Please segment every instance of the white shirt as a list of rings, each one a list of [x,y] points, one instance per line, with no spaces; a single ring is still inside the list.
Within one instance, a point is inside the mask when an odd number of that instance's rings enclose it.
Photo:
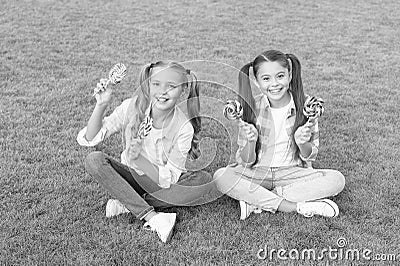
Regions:
[[[268,152],[263,155],[260,160],[260,164],[270,167],[280,167],[287,166],[296,165],[296,163],[293,159],[293,151],[290,147],[290,137],[287,132],[286,127],[286,122],[289,110],[294,104],[292,97],[290,101],[286,106],[280,108],[276,108],[270,107],[271,117],[272,115],[273,126],[268,139],[268,144],[267,148]]]

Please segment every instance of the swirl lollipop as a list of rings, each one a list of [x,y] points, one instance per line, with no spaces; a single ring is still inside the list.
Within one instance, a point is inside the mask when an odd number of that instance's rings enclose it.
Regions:
[[[110,70],[107,82],[106,83],[103,87],[106,88],[109,83],[116,84],[120,83],[125,76],[126,76],[127,70],[125,65],[121,63],[118,63]],[[101,88],[96,87],[94,90],[93,96],[101,91]]]
[[[307,118],[308,120],[312,119],[313,120],[317,118],[322,115],[324,111],[324,107],[323,106],[324,100],[320,98],[314,97],[307,97],[307,98],[304,104],[303,113]]]
[[[225,117],[229,120],[237,120],[237,119],[241,120],[243,113],[243,109],[239,101],[235,100],[228,100],[224,107],[223,113]]]
[[[148,136],[152,128],[153,120],[150,116],[149,114],[148,116],[146,116],[144,120],[143,120],[139,126],[138,133],[138,137],[141,139],[143,139]]]

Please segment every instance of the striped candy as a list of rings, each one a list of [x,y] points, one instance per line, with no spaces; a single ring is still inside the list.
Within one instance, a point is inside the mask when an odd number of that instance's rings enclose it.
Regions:
[[[126,66],[124,64],[120,63],[118,63],[110,70],[109,75],[109,81],[114,84],[117,84],[122,81],[122,79],[126,76],[127,70]]]
[[[94,96],[101,91],[105,90],[110,82],[114,84],[116,84],[120,83],[125,76],[126,76],[127,70],[126,66],[124,64],[120,63],[118,63],[110,70],[108,79],[104,86],[99,86],[94,89],[93,97]]]
[[[324,111],[324,107],[323,106],[324,100],[320,98],[314,97],[307,97],[307,98],[304,104],[303,113],[308,119],[314,119],[322,115]]]
[[[241,119],[241,118],[243,114],[243,109],[239,101],[235,100],[228,100],[224,107],[223,113],[225,117],[229,120],[232,120]]]
[[[152,128],[153,120],[149,115],[147,116],[146,116],[144,120],[143,120],[139,126],[138,133],[138,137],[141,139],[143,139],[148,136]]]

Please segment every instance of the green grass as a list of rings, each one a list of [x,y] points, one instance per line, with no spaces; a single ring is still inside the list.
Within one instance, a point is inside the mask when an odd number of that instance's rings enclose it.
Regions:
[[[333,1],[325,3],[310,0],[296,1],[224,1],[51,1],[0,1],[0,146],[0,265],[176,265],[180,264],[281,265],[318,265],[317,261],[302,261],[258,260],[257,251],[262,247],[293,249],[335,247],[338,237],[346,237],[349,248],[370,249],[375,253],[400,253],[398,233],[400,229],[399,164],[400,149],[399,132],[400,39],[398,30],[400,23],[400,5],[398,1]],[[210,97],[202,102],[203,113],[214,118],[204,120],[202,153],[215,155],[205,169],[210,173],[227,164],[231,159],[235,132],[234,126],[223,119],[221,113],[223,101],[232,96],[237,87],[237,69],[266,49],[278,49],[297,55],[302,63],[305,92],[326,99],[326,112],[320,120],[321,148],[315,168],[338,168],[346,177],[347,183],[343,192],[335,198],[341,210],[340,216],[334,219],[315,218],[307,219],[294,214],[256,214],[240,222],[238,203],[226,196],[200,207],[168,209],[179,214],[175,234],[170,243],[162,244],[155,235],[141,229],[143,224],[131,215],[105,219],[105,204],[109,196],[84,170],[83,160],[92,149],[82,148],[75,141],[77,133],[86,123],[94,106],[91,92],[99,78],[105,77],[110,67],[119,61],[128,65],[129,73],[117,92],[110,111],[130,95],[137,84],[137,74],[143,64],[161,59],[172,59],[180,61],[201,60],[209,61],[188,64],[201,78],[224,86],[204,84],[201,95]],[[123,147],[117,135],[105,143],[103,150],[117,157]],[[329,261],[337,265],[372,265],[372,262]],[[223,131],[223,125],[231,132]]]

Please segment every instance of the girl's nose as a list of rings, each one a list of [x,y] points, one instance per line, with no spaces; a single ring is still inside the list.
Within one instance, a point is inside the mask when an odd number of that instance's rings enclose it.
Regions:
[[[271,83],[272,86],[275,86],[279,84],[280,83],[278,83],[276,78],[272,78]]]
[[[168,84],[166,84],[162,85],[161,89],[162,87],[162,92],[163,94],[167,93],[169,88]]]
[[[166,90],[167,90],[167,86],[164,84],[160,84],[156,89],[157,93],[161,94],[165,94]]]

